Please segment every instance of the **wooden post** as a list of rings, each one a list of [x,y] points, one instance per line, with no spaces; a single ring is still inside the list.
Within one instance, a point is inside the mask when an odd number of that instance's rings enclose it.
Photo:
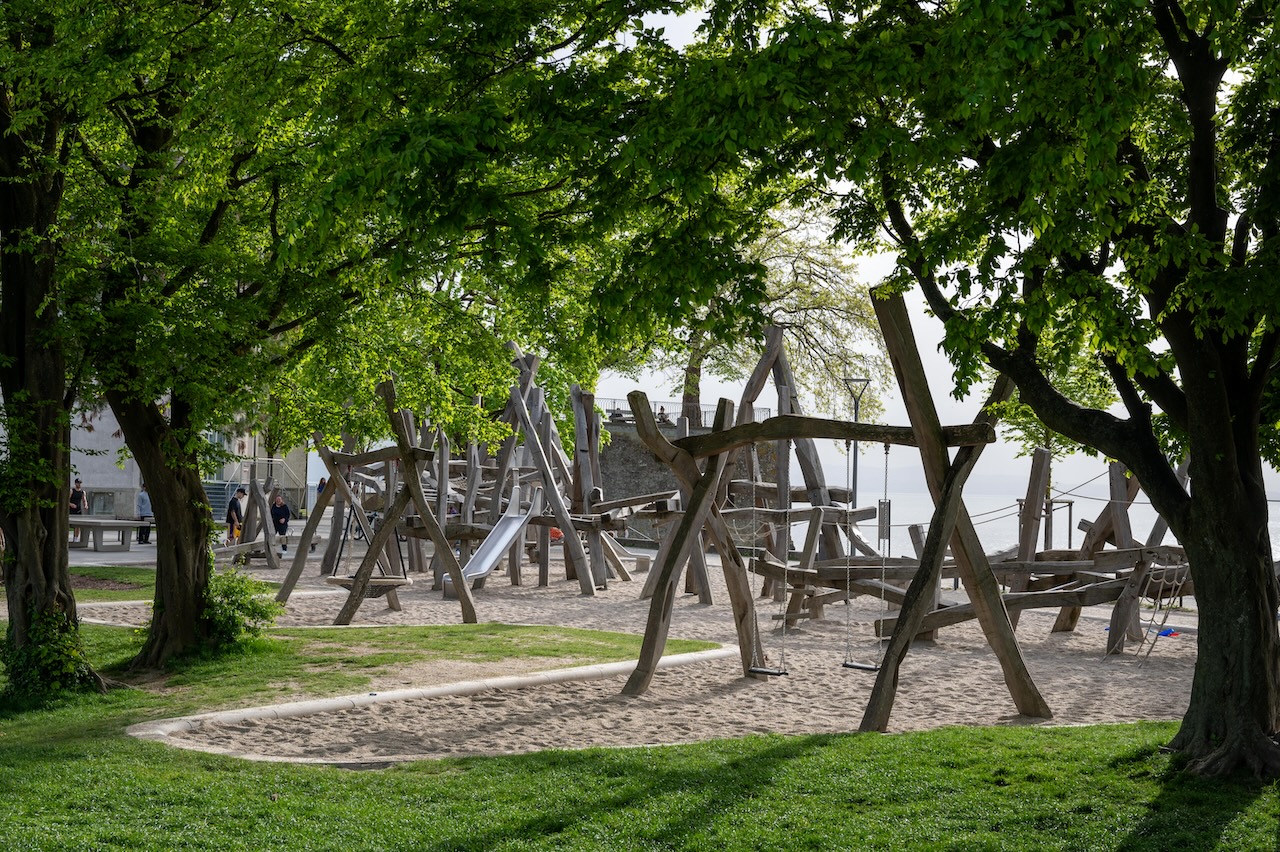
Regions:
[[[1047,719],[1052,715],[1025,664],[995,578],[967,512],[961,500],[951,544],[951,549],[987,640],[999,661],[1014,704],[1023,715]],[[919,446],[927,482],[936,506],[941,499],[950,463],[940,424],[902,296],[877,289],[873,293],[872,301]]]
[[[947,540],[951,538],[963,507],[962,494],[963,485],[982,451],[980,447],[963,447],[957,453],[956,458],[948,467],[926,538],[919,567],[908,587],[898,620],[883,657],[860,727],[861,732],[886,731],[896,694],[899,670],[913,638],[920,629],[926,614],[933,606],[934,591],[938,586]]]
[[[368,549],[351,581],[349,596],[333,622],[337,626],[349,625],[365,596],[373,570],[378,563],[386,544],[395,535],[395,524],[383,522],[369,541]],[[410,500],[408,488],[403,486],[386,510],[389,516],[393,511],[398,516],[408,505]]]
[[[1033,453],[1028,485],[1021,509],[1019,523],[1019,542],[1017,556],[1018,561],[1033,562],[1035,557],[1050,473],[1051,453],[1047,448],[1037,448]],[[1031,575],[1020,573],[1009,582],[1009,589],[1013,592],[1022,592],[1027,590]],[[1016,630],[1021,611],[1009,612],[1010,622]]]
[[[528,410],[517,392],[513,390],[511,399],[525,433],[525,445],[542,475],[544,483],[544,495],[563,534],[566,564],[571,564],[577,574],[582,594],[594,597],[595,588],[587,563],[586,553],[575,531],[571,516],[556,482],[551,463],[538,436],[537,430]]]
[[[336,486],[332,488],[328,487],[318,495],[316,503],[308,518],[297,545],[288,573],[275,598],[278,603],[286,603],[292,591],[305,568],[307,554],[312,540],[320,525],[323,513],[330,503],[337,490]]]
[[[733,542],[728,529],[712,499],[707,506],[706,526],[720,555],[737,634],[743,674],[750,677],[764,677],[749,673],[753,661],[764,657],[756,627],[755,613],[746,566]],[[646,395],[640,392],[632,392],[628,397],[630,408],[635,413],[638,436],[660,460],[668,464],[679,481],[695,486],[704,481],[714,497],[714,479],[700,471],[692,456],[667,441],[654,420]],[[655,594],[638,665],[623,690],[624,694],[640,695],[647,689],[664,646],[669,625],[671,600]],[[713,429],[722,429],[731,416],[732,403],[721,399]],[[679,554],[674,552],[663,563],[673,573]],[[708,471],[724,465],[708,460]],[[696,508],[685,507],[686,517]]]
[[[413,450],[412,437],[407,429],[407,425],[397,410],[393,383],[388,379],[377,386],[376,391],[383,400],[403,465],[414,473],[405,477],[405,491],[416,506],[436,550],[442,556],[445,569],[451,578],[462,612],[464,623],[477,623],[477,618],[473,600],[459,564],[439,522],[433,513],[424,493]],[[370,549],[374,546],[371,540]]]

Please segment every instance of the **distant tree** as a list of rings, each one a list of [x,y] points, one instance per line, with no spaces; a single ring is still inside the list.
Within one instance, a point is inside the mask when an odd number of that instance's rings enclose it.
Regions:
[[[746,255],[759,263],[765,272],[766,293],[759,307],[766,324],[781,328],[799,391],[817,411],[852,419],[854,404],[844,380],[847,376],[873,380],[859,406],[860,417],[871,420],[882,410],[881,397],[893,377],[871,306],[868,287],[857,280],[856,269],[845,248],[830,242],[831,222],[816,214],[783,208],[763,234],[745,248]],[[697,321],[673,332],[660,346],[652,365],[676,376],[684,416],[700,425],[702,375],[706,372],[728,381],[744,379],[752,371],[761,354],[764,337],[736,330],[729,334],[717,334]]]

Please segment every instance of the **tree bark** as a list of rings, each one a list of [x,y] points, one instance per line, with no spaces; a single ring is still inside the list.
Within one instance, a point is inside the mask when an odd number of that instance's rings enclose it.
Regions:
[[[180,437],[183,406],[177,400],[169,400],[170,419],[166,419],[157,404],[135,400],[118,391],[108,391],[106,395],[151,495],[156,527],[156,585],[152,619],[143,648],[130,665],[136,669],[162,667],[169,659],[201,649],[210,635],[204,613],[211,557],[212,514],[198,471],[197,459]]]
[[[0,526],[5,538],[3,573],[7,605],[10,660],[30,647],[34,619],[54,616],[60,632],[75,634],[66,646],[81,659],[73,665],[76,678],[102,685],[83,659],[78,634],[78,617],[68,569],[70,437],[66,349],[61,337],[59,292],[55,285],[57,241],[51,236],[59,215],[63,183],[51,163],[63,131],[56,107],[49,104],[43,122],[25,129],[13,127],[11,110],[0,111],[0,168],[6,176],[0,187],[0,391],[3,395],[3,444],[0,448]],[[36,691],[58,686],[57,665],[29,674],[40,681],[26,684]]]
[[[702,345],[694,345],[690,347],[689,356],[683,371],[684,376],[681,387],[682,399],[682,414],[688,421],[691,428],[702,428],[701,401],[701,386],[702,368],[705,357],[705,351]]]
[[[1243,490],[1233,495],[1210,490],[1197,498],[1194,490],[1188,529],[1176,531],[1187,553],[1198,611],[1197,658],[1189,707],[1171,747],[1190,756],[1192,771],[1208,775],[1224,775],[1245,767],[1260,776],[1280,776],[1280,642],[1276,616],[1280,600],[1268,533],[1265,498],[1251,500]]]

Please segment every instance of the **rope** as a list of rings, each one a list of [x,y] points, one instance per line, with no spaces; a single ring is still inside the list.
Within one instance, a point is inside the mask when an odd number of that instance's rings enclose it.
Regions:
[[[1142,641],[1139,645],[1139,654],[1144,643],[1147,648],[1145,655],[1140,656],[1144,664],[1154,649],[1156,642],[1164,633],[1172,608],[1162,604],[1164,599],[1180,598],[1183,587],[1190,575],[1185,567],[1163,566],[1157,568],[1153,566],[1149,569],[1144,586],[1142,597],[1153,599],[1154,604],[1151,617],[1145,625]],[[1159,573],[1159,587],[1156,595],[1150,595],[1151,586]],[[1169,572],[1173,572],[1173,579],[1166,581],[1166,576]]]

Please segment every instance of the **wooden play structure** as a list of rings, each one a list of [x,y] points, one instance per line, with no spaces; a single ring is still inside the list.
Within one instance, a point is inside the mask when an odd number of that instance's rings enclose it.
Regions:
[[[771,334],[764,358],[748,383],[735,425],[729,426],[732,404],[722,400],[711,434],[668,439],[652,420],[646,398],[639,392],[629,397],[641,439],[678,476],[688,496],[685,514],[658,558],[650,582],[655,589],[640,659],[623,692],[636,695],[648,688],[666,638],[679,571],[704,533],[719,552],[730,595],[744,676],[762,678],[786,673],[784,668],[764,662],[748,576],[761,575],[789,597],[785,612],[779,616],[783,632],[801,618],[823,618],[823,605],[859,594],[877,595],[899,606],[897,614],[878,621],[879,635],[889,637],[880,661],[869,664],[846,659],[846,667],[875,671],[876,681],[861,723],[862,731],[886,730],[892,708],[900,665],[914,639],[968,619],[977,619],[1000,664],[1017,712],[1042,719],[1052,715],[1025,665],[1015,635],[1018,613],[1032,607],[1060,608],[1055,630],[1073,630],[1084,606],[1114,602],[1106,653],[1119,653],[1127,639],[1145,639],[1137,620],[1140,599],[1188,593],[1182,549],[1161,544],[1167,528],[1160,522],[1142,544],[1132,538],[1126,508],[1139,486],[1118,467],[1111,470],[1113,501],[1086,529],[1086,539],[1079,551],[1036,551],[1040,514],[1046,496],[1048,454],[1035,457],[1016,550],[989,556],[983,549],[962,498],[963,485],[985,445],[994,440],[994,424],[985,406],[971,425],[944,427],[940,425],[903,300],[897,295],[877,294],[873,301],[908,414],[909,428],[833,421],[797,415],[779,334]],[[831,498],[842,495],[820,483],[816,456],[805,444],[819,438],[917,447],[935,508],[926,534],[917,536],[917,558],[891,558],[856,536],[856,523],[876,515]],[[787,465],[780,463],[776,483],[762,484],[753,465],[747,510],[729,505],[745,495],[744,484],[720,482],[732,454],[761,442],[778,442],[778,459],[787,459],[793,441],[804,473],[808,534],[797,559],[792,559],[784,531],[793,519]],[[735,511],[779,517],[775,541],[755,541],[740,549],[729,528]],[[751,405],[770,374],[780,388],[779,416],[753,423]],[[944,575],[959,578],[969,597],[964,604],[942,602],[938,582]],[[1013,386],[1002,376],[990,401],[1006,398]],[[762,491],[772,495],[773,506],[759,505]]]
[[[491,458],[473,443],[456,459],[442,431],[415,430],[413,413],[397,408],[393,382],[378,385],[397,444],[365,452],[335,451],[316,433],[316,450],[327,470],[329,486],[321,493],[300,536],[290,569],[276,599],[286,602],[304,568],[306,552],[326,510],[333,507],[329,545],[321,568],[329,583],[348,589],[348,597],[334,624],[348,624],[365,598],[385,596],[391,609],[399,609],[397,589],[414,582],[431,582],[431,588],[458,600],[464,622],[476,622],[474,594],[505,559],[510,583],[521,585],[524,551],[531,550],[538,567],[538,585],[548,585],[553,534],[562,532],[556,545],[562,548],[567,577],[578,582],[583,595],[592,596],[612,579],[631,580],[629,566],[648,557],[629,554],[608,533],[624,526],[627,515],[667,493],[605,502],[599,482],[599,419],[592,396],[573,388],[577,450],[572,458],[564,451],[542,391],[535,383],[537,360],[513,348],[521,380],[512,387],[502,418],[513,430]],[[357,568],[350,569],[351,540],[356,534],[368,544]],[[432,546],[429,559],[422,545],[428,540]]]

